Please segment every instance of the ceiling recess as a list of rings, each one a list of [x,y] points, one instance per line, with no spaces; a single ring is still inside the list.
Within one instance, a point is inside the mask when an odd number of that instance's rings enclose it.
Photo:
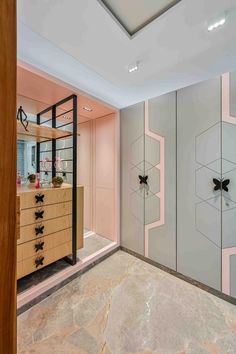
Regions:
[[[179,0],[128,0],[98,0],[99,2],[122,28],[130,37],[134,36],[138,32],[153,21],[165,13],[174,6],[182,0]]]

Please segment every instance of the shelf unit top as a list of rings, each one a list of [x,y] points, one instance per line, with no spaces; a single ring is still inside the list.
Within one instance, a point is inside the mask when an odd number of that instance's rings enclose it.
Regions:
[[[72,136],[72,133],[58,128],[52,128],[47,126],[41,125],[37,125],[36,123],[30,122],[27,128],[27,132],[19,120],[17,120],[17,138],[18,140],[35,141],[40,142],[47,141],[53,139],[64,139],[68,138]]]

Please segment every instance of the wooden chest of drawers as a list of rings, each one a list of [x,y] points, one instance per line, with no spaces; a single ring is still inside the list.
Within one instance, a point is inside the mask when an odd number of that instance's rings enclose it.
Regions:
[[[19,237],[17,241],[17,279],[18,279],[62,258],[71,254],[72,250],[72,189],[70,185],[65,185],[61,188],[55,189],[50,188],[38,190],[21,189],[17,191],[20,198],[20,230]],[[83,187],[77,187],[77,248],[83,248]]]

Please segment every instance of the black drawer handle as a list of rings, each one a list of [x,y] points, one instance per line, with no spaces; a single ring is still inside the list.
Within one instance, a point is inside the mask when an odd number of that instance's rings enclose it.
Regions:
[[[37,268],[42,265],[43,265],[44,259],[44,257],[42,256],[38,257],[35,259],[35,264],[36,268]]]
[[[224,191],[228,192],[229,189],[228,188],[229,182],[230,184],[230,179],[225,179],[227,180],[221,179],[223,180],[219,179],[213,178],[213,182],[215,186],[214,187],[214,191],[220,190],[224,190]]]
[[[44,242],[39,242],[35,244],[35,252],[37,252],[44,249]]]
[[[138,178],[139,176],[139,183],[142,185],[143,184],[147,185],[148,184],[147,179],[148,181],[148,176],[143,176],[139,175]]]
[[[44,199],[45,195],[40,193],[36,195],[35,194],[36,203],[43,203],[44,201]]]
[[[39,210],[35,212],[35,218],[36,220],[41,219],[43,219],[44,211],[45,210]]]
[[[35,233],[37,237],[39,234],[43,234],[44,230],[44,226],[42,225],[35,227]]]

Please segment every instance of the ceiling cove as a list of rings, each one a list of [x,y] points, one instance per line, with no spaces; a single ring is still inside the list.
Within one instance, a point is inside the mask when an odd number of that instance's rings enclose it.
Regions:
[[[144,0],[118,0],[97,0],[114,20],[128,36],[131,39],[141,31],[145,27],[157,19],[183,0],[149,0],[148,2]]]

